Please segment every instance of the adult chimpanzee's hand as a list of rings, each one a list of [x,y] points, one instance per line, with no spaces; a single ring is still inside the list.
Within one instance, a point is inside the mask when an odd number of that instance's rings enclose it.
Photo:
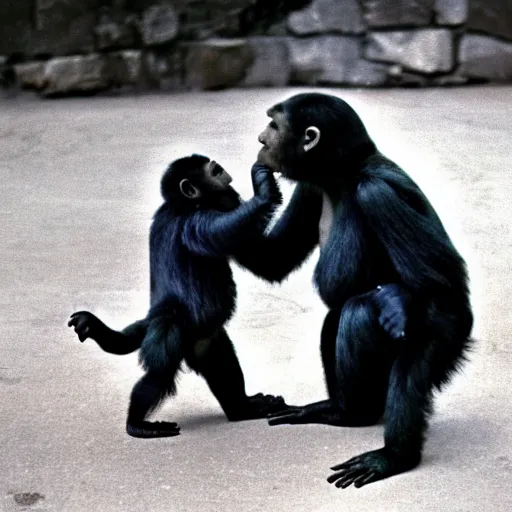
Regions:
[[[254,193],[255,195],[277,204],[282,204],[282,195],[272,172],[269,168],[258,162],[257,162],[252,166],[251,173],[252,181]]]
[[[378,287],[373,299],[379,309],[379,322],[387,334],[396,340],[405,338],[408,316],[408,310],[411,300],[411,294],[401,286],[396,284],[386,284]]]

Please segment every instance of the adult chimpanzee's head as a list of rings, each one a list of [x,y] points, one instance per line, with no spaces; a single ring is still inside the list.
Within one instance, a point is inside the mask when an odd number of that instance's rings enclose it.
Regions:
[[[376,151],[375,145],[370,138],[361,120],[354,110],[343,100],[334,96],[318,93],[302,93],[294,96],[270,108],[266,114],[272,119],[258,139],[263,145],[258,155],[258,160],[286,177],[296,180],[319,181],[342,178],[344,171],[350,172],[352,164],[362,160]]]
[[[165,201],[169,203],[172,207],[182,212],[188,212],[198,209],[212,209],[222,211],[229,211],[240,205],[240,197],[230,184],[232,180],[231,176],[216,162],[205,156],[195,154],[172,161],[161,180],[161,193]]]

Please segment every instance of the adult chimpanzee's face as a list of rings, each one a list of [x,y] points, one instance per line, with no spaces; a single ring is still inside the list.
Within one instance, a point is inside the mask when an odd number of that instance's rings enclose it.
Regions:
[[[267,113],[271,120],[262,133],[258,136],[258,140],[263,146],[259,151],[257,159],[275,172],[280,172],[284,174],[289,159],[291,142],[291,133],[286,118],[282,112],[277,112],[271,109]]]
[[[321,130],[314,124],[307,126],[301,134],[297,135],[297,127],[290,124],[289,117],[285,114],[287,107],[286,102],[272,107],[267,113],[271,120],[263,132],[259,135],[258,139],[263,146],[258,154],[258,160],[275,172],[279,172],[285,177],[294,181],[312,181],[315,165],[318,160],[318,146],[321,136]]]

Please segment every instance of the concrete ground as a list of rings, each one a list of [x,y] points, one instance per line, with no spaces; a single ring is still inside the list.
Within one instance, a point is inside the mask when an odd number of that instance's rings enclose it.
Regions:
[[[359,111],[380,148],[402,165],[426,191],[470,267],[478,344],[464,372],[438,397],[421,465],[414,471],[358,489],[338,490],[326,482],[330,466],[382,444],[382,426],[348,429],[316,425],[269,427],[264,420],[228,424],[203,381],[193,373],[183,373],[177,398],[163,407],[157,417],[181,423],[182,435],[171,439],[137,440],[124,434],[125,414],[132,385],[141,374],[135,354],[121,357],[105,354],[90,340],[81,345],[66,324],[70,312],[87,307],[117,328],[145,315],[148,302],[147,233],[153,211],[159,205],[159,178],[168,161],[198,149],[225,165],[245,198],[251,195],[249,170],[259,146],[256,137],[266,123],[265,108],[297,91],[293,89],[39,101],[26,96],[0,101],[0,470],[0,511],[126,512],[232,512],[430,511],[471,512],[512,510],[512,441],[510,383],[512,360],[510,293],[512,286],[511,251],[512,87],[384,91],[328,90],[340,94]],[[235,271],[240,296],[237,314],[229,328],[245,372],[248,392],[281,392],[289,403],[300,404],[325,397],[318,346],[324,309],[310,284],[316,255],[281,287],[267,285],[239,269]],[[286,199],[292,187],[283,182]]]

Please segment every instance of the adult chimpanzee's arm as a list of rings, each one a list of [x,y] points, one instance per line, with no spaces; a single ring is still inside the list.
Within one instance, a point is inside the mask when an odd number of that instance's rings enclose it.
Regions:
[[[299,267],[313,250],[318,243],[319,236],[318,232],[322,206],[322,198],[320,194],[311,188],[298,184],[289,203],[281,216],[268,234],[253,239],[236,251],[234,255],[237,262],[258,276],[272,282],[280,282],[291,272]]]
[[[372,171],[372,176],[364,179],[358,186],[356,199],[368,223],[385,248],[402,282],[400,283],[413,293],[444,289],[455,279],[458,283],[461,266],[458,254],[454,249],[439,219],[422,193],[405,174],[398,170],[392,179],[381,179],[378,169]],[[389,169],[383,169],[382,176],[387,177]]]

